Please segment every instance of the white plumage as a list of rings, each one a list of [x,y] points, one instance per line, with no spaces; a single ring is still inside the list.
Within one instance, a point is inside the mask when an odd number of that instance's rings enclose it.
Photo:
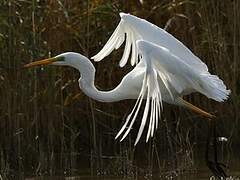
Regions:
[[[142,89],[139,95],[140,100],[137,100],[135,107],[128,117],[122,128],[116,137],[120,136],[128,125],[129,126],[121,140],[125,138],[132,126],[142,102],[142,98],[146,96],[147,99],[141,125],[139,131],[135,144],[137,143],[140,138],[144,128],[149,111],[150,111],[150,121],[146,141],[148,141],[150,134],[152,137],[155,128],[157,128],[158,121],[162,107],[162,101],[172,104],[187,106],[182,100],[181,97],[186,94],[197,91],[205,95],[210,98],[220,102],[226,100],[231,90],[226,90],[226,87],[222,81],[215,75],[211,75],[208,71],[207,66],[182,43],[169,33],[153,24],[145,20],[129,14],[120,13],[121,21],[106,44],[98,54],[92,57],[95,61],[100,61],[114,50],[119,48],[126,38],[125,50],[120,61],[120,67],[125,66],[131,53],[131,65],[133,66],[138,63],[138,56],[141,57],[139,61],[144,63],[145,73],[143,81]],[[132,117],[130,125],[129,122]],[[136,111],[134,109],[138,107]]]
[[[79,85],[83,92],[88,96],[99,101],[106,102],[120,101],[126,99],[137,99],[136,103],[116,137],[122,136],[121,141],[127,136],[136,120],[142,105],[144,105],[144,110],[139,131],[136,138],[135,145],[137,144],[147,123],[148,127],[146,141],[154,134],[155,129],[157,129],[163,106],[162,101],[188,108],[208,118],[212,118],[212,115],[183,100],[181,96],[194,92],[199,92],[216,101],[224,101],[228,96],[231,90],[226,90],[224,83],[217,76],[209,74],[207,66],[184,45],[170,34],[164,30],[144,20],[129,14],[120,13],[121,21],[107,43],[99,53],[92,58],[96,61],[99,61],[110,54],[114,49],[118,49],[126,39],[125,49],[119,65],[123,68],[129,59],[134,68],[124,77],[119,85],[114,89],[110,91],[100,91],[94,86],[95,74],[95,69],[90,60],[84,56],[80,54],[72,52],[64,53],[52,58],[34,62],[24,66],[27,67],[50,64],[75,67],[81,74],[79,81]],[[129,57],[131,52],[131,60]],[[146,99],[145,103],[142,99]]]

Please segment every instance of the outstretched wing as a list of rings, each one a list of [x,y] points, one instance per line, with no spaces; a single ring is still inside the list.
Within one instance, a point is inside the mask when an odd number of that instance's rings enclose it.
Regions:
[[[200,71],[209,71],[205,63],[204,63],[196,56],[181,42],[169,33],[153,24],[143,19],[137,17],[130,14],[120,13],[121,19],[119,24],[112,35],[103,48],[98,54],[92,57],[95,61],[99,61],[111,53],[114,49],[118,49],[122,44],[126,37],[125,49],[122,58],[120,62],[120,66],[123,67],[127,62],[131,52],[131,64],[134,65],[138,63],[138,57],[137,59],[138,51],[136,44],[136,40],[143,40],[151,42],[165,48],[169,49],[171,53],[180,58],[187,64],[198,69]]]
[[[160,119],[162,107],[162,97],[159,84],[158,81],[158,76],[157,71],[153,68],[152,67],[152,61],[147,59],[149,58],[143,54],[142,58],[141,59],[145,65],[144,76],[141,90],[138,97],[135,105],[133,109],[126,119],[126,121],[119,132],[118,133],[115,138],[118,138],[121,134],[122,136],[121,141],[127,136],[131,129],[135,121],[143,102],[143,99],[146,99],[145,106],[143,114],[139,131],[134,145],[136,145],[140,139],[141,136],[143,132],[145,126],[147,122],[148,118],[150,118],[148,131],[146,141],[147,142],[150,136],[153,136],[155,128],[156,130],[158,126],[158,120]]]
[[[107,42],[99,53],[92,57],[90,58],[93,59],[95,60],[93,61],[100,61],[105,57],[109,55],[114,49],[118,49],[123,43],[125,40],[126,38],[126,41],[123,55],[121,59],[119,64],[121,68],[122,67],[125,66],[129,58],[130,52],[131,54],[131,64],[133,67],[136,63],[137,65],[138,57],[137,59],[138,54],[136,45],[136,41],[140,38],[137,32],[132,28],[131,28],[125,20],[121,19],[121,20],[117,27]]]
[[[135,121],[143,102],[143,99],[146,99],[143,115],[137,137],[135,141],[135,145],[137,144],[142,134],[146,124],[148,124],[148,130],[146,140],[146,143],[151,135],[152,137],[154,133],[158,126],[158,122],[161,117],[162,104],[163,98],[162,100],[163,91],[167,91],[169,95],[168,95],[172,100],[174,102],[176,91],[181,92],[185,89],[190,88],[185,84],[183,83],[181,77],[175,75],[168,72],[168,70],[173,72],[176,70],[172,67],[171,62],[169,63],[165,56],[171,56],[166,49],[158,46],[146,41],[141,40],[136,43],[139,52],[139,56],[140,60],[144,65],[144,76],[141,90],[138,98],[134,107],[132,111],[128,116],[124,124],[121,129],[118,133],[116,137],[117,138],[122,135],[121,141],[127,136],[131,129]],[[164,56],[161,51],[166,52]],[[181,62],[177,63],[181,66]],[[149,118],[149,123],[146,122]]]
[[[146,98],[146,101],[143,115],[140,127],[135,143],[136,146],[140,138],[147,123],[147,119],[149,118],[148,129],[146,141],[148,141],[149,137],[154,135],[153,134],[158,125],[158,120],[160,119],[162,107],[162,101],[167,97],[169,102],[175,103],[179,103],[179,97],[187,91],[197,91],[205,95],[210,98],[220,101],[225,100],[230,92],[223,83],[217,76],[213,75],[206,71],[199,73],[199,71],[188,64],[180,58],[171,53],[171,51],[165,48],[144,40],[137,41],[137,46],[139,53],[140,57],[140,61],[145,64],[145,72],[142,85],[141,91],[134,107],[132,111],[127,118],[125,123],[117,135],[116,138],[123,134],[121,141],[126,137],[135,121],[144,98]]]

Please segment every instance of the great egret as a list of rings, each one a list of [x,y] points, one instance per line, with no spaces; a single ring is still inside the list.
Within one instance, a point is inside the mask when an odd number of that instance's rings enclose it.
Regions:
[[[126,32],[126,45],[122,60],[120,62],[120,67],[126,64],[132,44],[132,56],[131,61],[132,65],[136,65],[122,80],[120,84],[114,89],[110,91],[100,91],[94,86],[95,72],[95,68],[89,59],[82,55],[77,53],[71,52],[64,53],[49,59],[29,63],[24,67],[29,67],[48,64],[64,66],[70,66],[80,71],[81,76],[79,80],[79,85],[83,92],[88,96],[99,101],[106,102],[112,102],[127,99],[137,99],[135,106],[127,118],[125,123],[115,138],[117,138],[122,134],[121,142],[128,134],[136,119],[144,98],[146,101],[141,123],[135,143],[137,144],[142,134],[148,118],[149,118],[149,124],[146,141],[154,134],[154,130],[158,127],[158,122],[161,115],[162,105],[162,101],[184,107],[192,110],[206,117],[211,118],[214,116],[189,103],[182,99],[182,96],[194,92],[199,92],[217,101],[221,101],[226,100],[230,92],[218,77],[209,73],[206,65],[198,58],[184,45],[170,34],[154,25],[146,21],[131,15],[120,13],[121,21],[114,33],[101,51],[93,58],[98,61],[108,55],[114,48],[116,49],[124,42]]]

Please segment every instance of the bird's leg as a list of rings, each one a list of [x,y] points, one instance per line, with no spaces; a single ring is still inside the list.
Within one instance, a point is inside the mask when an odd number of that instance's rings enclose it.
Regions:
[[[227,167],[223,164],[218,162],[217,153],[217,145],[216,128],[216,120],[214,119],[209,119],[208,130],[208,134],[206,146],[206,154],[205,152],[206,163],[208,167],[214,175],[216,177],[221,180],[224,179],[226,179],[227,176],[222,167]],[[213,147],[213,162],[209,157],[209,151],[210,147]],[[212,141],[213,139],[213,143]]]
[[[187,108],[196,113],[201,115],[202,116],[212,119],[213,118],[215,118],[215,116],[197,107],[181,98],[179,98],[178,97],[177,102],[181,103],[179,104]]]

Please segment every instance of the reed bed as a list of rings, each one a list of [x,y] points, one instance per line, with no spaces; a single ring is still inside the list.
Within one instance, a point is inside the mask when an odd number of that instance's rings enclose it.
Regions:
[[[124,142],[113,140],[135,101],[128,100],[114,103],[101,103],[93,100],[84,95],[79,89],[78,84],[79,73],[70,68],[48,67],[42,67],[29,70],[21,67],[31,61],[52,56],[67,51],[75,51],[90,57],[96,54],[104,45],[119,21],[119,11],[128,12],[146,19],[162,28],[166,26],[167,30],[173,34],[185,44],[207,64],[211,72],[220,76],[232,92],[228,101],[224,103],[217,103],[198,94],[194,94],[187,97],[189,101],[217,115],[218,134],[229,138],[223,160],[231,169],[233,154],[240,145],[239,136],[240,78],[239,74],[240,30],[240,2],[236,0],[161,0],[126,1],[90,0],[83,1],[53,0],[49,1],[39,0],[0,0],[0,7],[0,110],[0,178],[12,179],[39,176],[55,176],[96,175],[101,176],[110,175],[131,178],[142,176],[147,178],[160,177],[168,178],[186,172],[197,170],[198,157],[203,158],[207,127],[207,121],[185,110],[174,106],[164,105],[164,112],[160,126],[153,139],[145,145],[144,137],[136,147],[133,146],[139,124],[140,119]],[[100,89],[108,90],[114,88],[120,82],[122,77],[131,69],[130,65],[122,69],[117,66],[122,53],[122,49],[115,52],[100,63],[93,63],[97,70],[96,81],[96,86]]]

